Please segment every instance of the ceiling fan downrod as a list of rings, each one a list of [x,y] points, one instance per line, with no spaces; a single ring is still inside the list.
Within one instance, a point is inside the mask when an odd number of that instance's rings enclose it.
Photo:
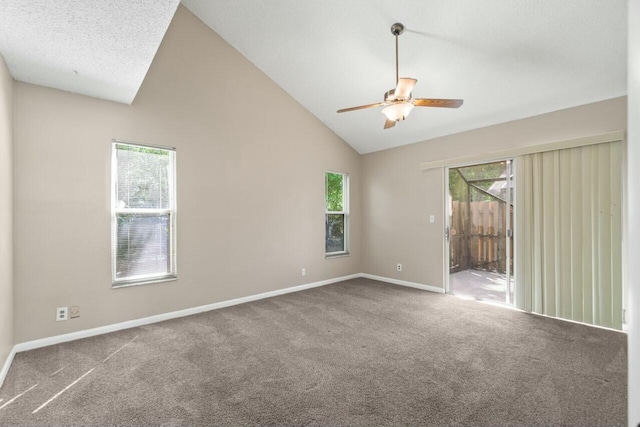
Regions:
[[[391,27],[391,32],[395,37],[395,64],[396,78],[395,85],[397,86],[399,79],[399,74],[398,70],[399,66],[398,45],[398,36],[404,32],[404,25],[400,23],[394,23]]]

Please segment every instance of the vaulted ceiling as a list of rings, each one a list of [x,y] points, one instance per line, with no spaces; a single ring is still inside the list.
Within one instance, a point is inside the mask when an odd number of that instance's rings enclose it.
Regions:
[[[326,0],[315,2],[292,0],[182,0],[183,4],[361,154],[614,97],[626,95],[626,0],[405,0],[396,3],[383,0]],[[42,0],[36,1],[0,0],[0,49],[15,79],[130,104],[141,84],[179,0]],[[399,76],[419,79],[412,96],[427,98],[463,98],[465,104],[459,109],[415,108],[407,119],[391,129],[383,130],[384,117],[378,108],[338,114],[337,109],[382,101],[384,93],[395,86],[395,42],[389,27],[395,22],[402,22],[406,29],[399,39]],[[268,108],[268,100],[258,100]]]

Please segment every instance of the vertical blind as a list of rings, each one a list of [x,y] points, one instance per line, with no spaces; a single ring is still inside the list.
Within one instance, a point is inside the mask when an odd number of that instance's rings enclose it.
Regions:
[[[623,143],[619,141],[526,155],[516,158],[517,185],[516,230],[517,234],[516,279],[516,307],[528,311],[618,329],[622,328],[622,283],[621,262],[622,214],[621,210]]]

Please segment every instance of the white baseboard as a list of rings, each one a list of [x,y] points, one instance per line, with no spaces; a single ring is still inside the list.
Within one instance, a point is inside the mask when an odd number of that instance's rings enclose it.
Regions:
[[[369,274],[365,273],[361,273],[360,276],[361,277],[374,280],[386,282],[393,284],[419,289],[431,292],[439,293],[443,294],[446,292],[443,288],[427,285],[396,279],[379,276]]]
[[[628,334],[628,329],[627,331],[624,324],[622,325],[622,329],[616,329],[604,326],[597,325],[583,322],[565,318],[557,317],[539,313],[533,312],[527,312],[523,310],[515,309],[520,311],[538,316],[571,323],[586,326],[605,330],[619,333]]]
[[[11,350],[1,370],[0,371],[0,386],[1,388],[3,384],[13,360],[15,355],[17,351],[15,345]]]
[[[14,352],[20,352],[80,339],[136,327],[191,315],[263,299],[322,286],[343,281],[361,277],[360,273],[291,287],[249,296],[166,313],[99,327],[20,343],[14,346]]]

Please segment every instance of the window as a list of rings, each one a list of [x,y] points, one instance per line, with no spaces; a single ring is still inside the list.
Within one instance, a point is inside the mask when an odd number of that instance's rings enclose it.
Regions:
[[[112,283],[113,287],[153,282],[176,278],[176,264],[175,253],[176,239],[175,232],[176,214],[175,191],[175,149],[131,144],[114,141],[112,145]]]
[[[326,256],[332,256],[348,254],[348,174],[327,172],[325,176],[325,225],[326,229],[325,242],[325,248]]]

